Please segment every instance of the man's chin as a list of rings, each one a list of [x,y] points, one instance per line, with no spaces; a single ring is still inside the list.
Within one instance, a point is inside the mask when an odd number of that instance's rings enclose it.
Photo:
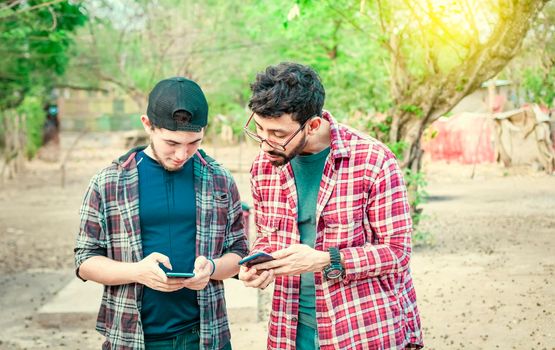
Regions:
[[[178,171],[178,170],[182,169],[183,166],[171,166],[167,164],[163,164],[163,168],[167,171],[172,172]]]
[[[281,158],[283,159],[272,161],[271,159],[270,161],[271,165],[275,167],[280,167],[285,165],[290,162],[291,159],[289,158]]]
[[[274,167],[278,167],[284,165],[287,161],[287,159],[285,157],[281,156],[270,155],[266,154],[266,158]]]

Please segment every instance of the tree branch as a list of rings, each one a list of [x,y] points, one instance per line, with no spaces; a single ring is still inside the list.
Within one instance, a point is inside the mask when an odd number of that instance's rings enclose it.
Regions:
[[[32,11],[40,8],[45,7],[62,2],[67,0],[53,0],[51,1],[26,8],[16,11],[8,16],[15,16],[20,14],[26,12]]]
[[[98,87],[90,86],[86,86],[74,85],[70,83],[57,83],[59,84],[54,84],[54,86],[52,87],[59,88],[68,88],[76,90],[91,91],[98,91],[106,93],[110,92],[109,91],[108,89]]]

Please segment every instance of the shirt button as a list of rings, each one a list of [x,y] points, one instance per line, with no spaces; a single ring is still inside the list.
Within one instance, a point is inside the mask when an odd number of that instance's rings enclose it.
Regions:
[[[293,316],[291,320],[294,322],[297,322],[298,320],[298,318],[294,316]]]

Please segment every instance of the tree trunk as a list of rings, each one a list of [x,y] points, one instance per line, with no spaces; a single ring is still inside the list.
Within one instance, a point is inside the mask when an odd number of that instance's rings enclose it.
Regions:
[[[0,174],[0,178],[3,181],[7,179],[12,179],[24,169],[24,165],[26,142],[25,116],[19,114],[14,110],[8,110],[3,112],[3,118],[2,122],[4,131],[5,143],[3,153],[3,158],[4,164]]]

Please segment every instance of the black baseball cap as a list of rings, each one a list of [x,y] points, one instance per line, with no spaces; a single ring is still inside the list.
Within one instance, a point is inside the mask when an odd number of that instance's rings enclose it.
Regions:
[[[188,131],[199,132],[207,125],[208,107],[207,101],[203,92],[199,85],[193,81],[182,77],[174,77],[158,82],[149,95],[147,111],[147,115],[149,119],[155,126],[173,131]],[[178,122],[173,118],[173,114],[180,110],[187,111],[191,116],[189,123]]]

